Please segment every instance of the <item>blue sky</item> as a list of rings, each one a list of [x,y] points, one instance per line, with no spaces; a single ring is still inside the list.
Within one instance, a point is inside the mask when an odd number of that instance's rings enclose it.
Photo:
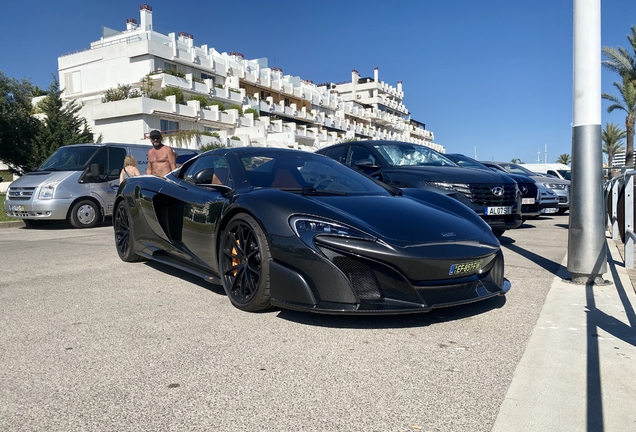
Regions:
[[[203,2],[152,1],[154,28],[163,33],[183,31],[192,34],[196,45],[206,44],[220,52],[239,51],[248,59],[267,57],[270,65],[282,68],[285,74],[296,75],[316,83],[347,81],[353,68],[363,76],[373,76],[373,67],[379,67],[379,79],[393,86],[402,80],[406,104],[414,119],[424,123],[435,135],[435,142],[444,145],[448,152],[463,153],[480,159],[509,161],[516,157],[527,163],[535,162],[538,156],[552,162],[562,153],[571,154],[572,78],[572,0],[539,0],[525,1],[503,0],[417,0],[403,1],[359,0]],[[36,0],[28,3],[13,1],[5,2],[0,18],[4,39],[0,47],[0,70],[10,77],[27,78],[44,89],[49,85],[60,55],[88,48],[91,42],[100,39],[102,26],[123,31],[127,17],[139,19],[139,2],[124,1],[92,2],[65,0],[54,2]],[[602,46],[628,46],[627,35],[636,20],[636,0],[602,0]],[[603,102],[602,124],[614,122],[624,127],[624,114],[605,112],[608,102]],[[612,85],[619,77],[608,71],[602,70],[603,92],[616,93]]]

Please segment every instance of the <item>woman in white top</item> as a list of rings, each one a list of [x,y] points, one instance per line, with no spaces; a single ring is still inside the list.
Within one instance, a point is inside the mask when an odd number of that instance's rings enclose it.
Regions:
[[[126,156],[124,160],[124,166],[120,174],[120,184],[125,179],[130,177],[139,176],[140,174],[139,169],[138,171],[136,159],[132,156]]]

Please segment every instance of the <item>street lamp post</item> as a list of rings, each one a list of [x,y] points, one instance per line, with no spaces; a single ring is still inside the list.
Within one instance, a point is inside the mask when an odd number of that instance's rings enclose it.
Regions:
[[[571,183],[567,270],[572,273],[572,282],[583,284],[605,283],[600,276],[607,271],[607,263],[605,229],[605,210],[602,180],[601,111],[601,15],[600,0],[574,0],[574,20],[573,91],[572,175]]]

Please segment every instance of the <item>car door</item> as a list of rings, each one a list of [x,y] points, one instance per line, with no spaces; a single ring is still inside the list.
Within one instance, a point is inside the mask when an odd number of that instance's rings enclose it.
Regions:
[[[198,259],[207,266],[216,268],[217,256],[214,241],[222,212],[228,201],[226,197],[234,187],[233,178],[226,160],[222,157],[217,155],[205,155],[184,166],[184,172],[179,172],[178,176],[182,182],[183,191],[179,198],[183,202],[182,215],[182,231],[181,240],[183,247],[188,254],[194,257],[195,263]]]

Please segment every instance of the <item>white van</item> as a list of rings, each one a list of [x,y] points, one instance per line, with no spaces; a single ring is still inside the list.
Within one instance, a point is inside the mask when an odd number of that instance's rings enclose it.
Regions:
[[[96,144],[89,143],[63,146],[56,150],[37,170],[28,173],[10,183],[3,207],[7,216],[23,220],[27,227],[42,226],[51,220],[66,220],[77,228],[88,228],[93,227],[112,214],[114,201],[119,184],[119,177],[126,155],[135,156],[140,173],[144,174],[147,166],[147,153],[151,146],[140,144],[122,144],[118,143]],[[199,151],[188,149],[175,148],[178,164],[196,155]]]
[[[531,171],[535,172],[548,174],[564,180],[571,180],[571,168],[567,165],[559,163],[549,163],[545,164],[520,164]]]

